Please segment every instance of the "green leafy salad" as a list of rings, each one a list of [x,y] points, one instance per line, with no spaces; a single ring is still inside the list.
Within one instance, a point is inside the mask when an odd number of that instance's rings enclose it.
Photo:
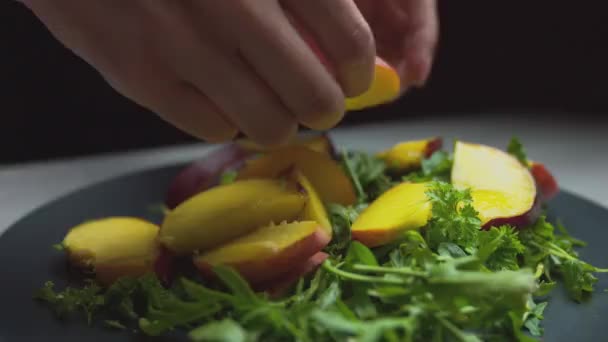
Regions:
[[[503,155],[480,145],[458,146],[453,153],[437,148],[418,155],[406,151],[416,150],[416,144],[401,145],[382,155],[350,150],[334,153],[333,158],[351,183],[356,199],[348,204],[322,201],[331,226],[331,238],[322,247],[323,261],[278,290],[256,285],[248,274],[228,263],[211,263],[219,257],[203,257],[211,266],[207,273],[188,268],[175,270],[169,283],[155,271],[117,277],[110,282],[100,282],[90,273],[84,284],[58,289],[49,281],[34,296],[62,319],[76,320],[81,316],[89,324],[135,333],[156,336],[169,334],[193,341],[362,341],[535,341],[543,336],[543,313],[548,304],[545,297],[561,282],[572,300],[580,303],[592,294],[598,273],[607,272],[580,259],[575,249],[586,244],[570,235],[559,222],[549,222],[544,209],[551,204],[542,194],[551,180],[532,169],[540,163],[529,161],[520,141],[513,139]],[[221,186],[229,186],[240,181],[238,169],[222,169]],[[490,159],[485,172],[470,164],[479,156]],[[504,214],[513,208],[510,201],[528,202],[520,212]],[[422,186],[422,201],[414,201],[412,186]],[[500,182],[512,182],[502,186],[491,179],[500,172]],[[519,192],[533,191],[529,198]],[[378,222],[378,226],[368,226],[366,222]],[[173,249],[183,251],[185,244]]]

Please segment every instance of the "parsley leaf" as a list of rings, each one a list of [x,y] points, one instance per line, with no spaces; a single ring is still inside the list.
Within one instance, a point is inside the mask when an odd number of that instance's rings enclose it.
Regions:
[[[57,315],[61,318],[65,318],[69,315],[79,311],[83,312],[86,317],[88,323],[91,324],[93,319],[93,315],[99,311],[103,306],[105,301],[103,295],[101,294],[102,288],[98,285],[92,282],[81,288],[68,288],[63,291],[57,293],[54,289],[54,283],[48,280],[42,288],[35,294],[35,298],[50,304]]]
[[[519,269],[519,262],[518,258],[526,249],[519,239],[517,232],[511,226],[501,226],[499,227],[493,227],[489,230],[481,231],[479,235],[479,246],[478,256],[485,261],[485,265],[492,271],[503,270],[515,270]]]
[[[523,229],[519,232],[520,240],[526,248],[524,254],[524,264],[532,268],[542,265],[544,269],[544,276],[548,282],[552,280],[551,272],[555,272],[563,277],[565,287],[572,299],[579,302],[583,299],[584,295],[593,291],[594,285],[598,280],[593,273],[604,272],[608,272],[608,269],[604,269],[598,268],[580,259],[573,247],[573,238],[570,236],[564,236],[556,235],[554,226],[546,220],[546,216],[542,216],[531,226]]]
[[[514,137],[513,136],[508,145],[507,152],[517,158],[523,165],[528,166],[528,161],[526,152],[523,146],[523,145],[518,138]]]
[[[432,203],[432,217],[429,221],[426,232],[426,239],[431,248],[435,249],[443,242],[450,242],[454,243],[462,248],[471,255],[476,250],[481,223],[475,210],[472,205],[472,198],[469,190],[458,190],[449,183],[435,181],[430,184],[427,194]]]

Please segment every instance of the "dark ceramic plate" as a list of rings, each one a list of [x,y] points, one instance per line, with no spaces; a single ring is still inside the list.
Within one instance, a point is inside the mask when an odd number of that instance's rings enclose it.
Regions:
[[[60,241],[68,228],[89,219],[114,215],[140,216],[155,221],[160,220],[160,216],[150,211],[150,206],[161,203],[170,180],[182,166],[147,171],[107,181],[81,190],[57,200],[35,211],[12,226],[0,239],[0,275],[2,282],[0,289],[0,341],[113,341],[138,341],[149,340],[142,336],[128,331],[114,331],[101,327],[89,327],[82,321],[76,319],[66,322],[57,321],[47,308],[32,300],[32,294],[48,280],[54,280],[59,287],[63,287],[66,278],[65,263],[62,254],[52,249],[51,245]],[[547,309],[545,321],[545,341],[606,341],[604,333],[608,316],[608,293],[604,292],[608,285],[608,277],[601,276],[591,302],[576,304],[569,300],[561,288],[554,291]],[[570,229],[573,234],[590,243],[580,251],[583,258],[599,266],[608,266],[608,228],[608,210],[564,191],[550,203],[550,219],[559,219]]]

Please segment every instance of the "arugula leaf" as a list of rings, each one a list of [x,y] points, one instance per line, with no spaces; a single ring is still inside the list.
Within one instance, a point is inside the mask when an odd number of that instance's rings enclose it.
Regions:
[[[346,207],[341,205],[332,203],[327,206],[328,215],[332,225],[333,233],[332,240],[324,250],[331,255],[338,255],[346,250],[350,244],[351,240],[351,226],[358,216],[360,212],[364,210],[367,206],[367,204],[360,204]]]
[[[437,248],[442,242],[451,242],[463,248],[467,253],[471,254],[475,251],[478,244],[478,237],[481,226],[481,222],[478,217],[478,214],[472,206],[472,201],[470,190],[458,190],[448,183],[435,181],[430,184],[427,194],[432,203],[432,217],[427,225],[426,232],[426,240],[433,249]]]
[[[345,259],[346,264],[348,265],[357,264],[355,263],[371,266],[378,266],[378,263],[374,255],[369,248],[357,241],[353,241],[350,246]]]
[[[370,154],[357,151],[351,151],[342,153],[342,160],[343,166],[355,186],[359,203],[367,203],[375,199],[381,194],[395,185],[394,183],[386,173],[386,165],[384,161]]]
[[[514,137],[513,136],[508,145],[507,152],[515,157],[519,160],[521,164],[525,165],[527,168],[528,164],[528,161],[526,152],[523,146],[523,145],[518,138]]]
[[[532,303],[532,309],[527,313],[527,317],[524,323],[525,328],[534,336],[538,337],[543,336],[544,330],[541,326],[541,322],[544,318],[543,313],[548,303],[546,302],[536,304]]]
[[[227,342],[243,342],[247,341],[247,333],[238,323],[231,319],[226,319],[219,321],[212,321],[190,331],[188,335],[192,341],[204,341]]]

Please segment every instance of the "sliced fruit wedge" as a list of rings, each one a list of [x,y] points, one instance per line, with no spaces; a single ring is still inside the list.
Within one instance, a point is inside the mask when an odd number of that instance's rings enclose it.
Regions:
[[[374,71],[374,77],[371,85],[366,92],[358,96],[345,99],[346,109],[350,111],[363,109],[391,102],[399,96],[400,90],[400,79],[395,69],[379,57],[377,56]]]
[[[86,222],[72,228],[65,237],[62,243],[68,254],[70,263],[75,266],[87,270],[94,271],[96,277],[101,283],[108,284],[123,276],[137,276],[154,271],[154,264],[158,254],[158,245],[156,240],[159,229],[157,225],[138,218],[130,217],[110,217]]]
[[[296,168],[302,172],[310,182],[318,193],[324,203],[336,203],[344,205],[350,205],[355,203],[356,197],[352,183],[339,164],[328,156],[301,146],[288,146],[273,151],[256,159],[249,160],[239,172],[237,179],[277,178],[288,169],[292,167]]]
[[[300,191],[295,183],[282,180],[260,179],[250,179],[215,187],[204,192],[200,193],[184,202],[166,215],[160,231],[159,238],[162,244],[177,255],[183,255],[198,251],[202,252],[220,245],[228,241],[241,236],[269,223],[295,219],[301,213],[307,200],[306,195]]]
[[[515,158],[502,150],[488,146],[458,141],[455,146],[454,161],[451,177],[454,186],[461,189],[470,188],[473,200],[473,206],[479,213],[479,217],[485,227],[502,224],[509,224],[519,227],[532,223],[538,215],[537,204],[537,191],[534,179],[528,169]]]
[[[214,249],[194,257],[193,261],[197,268],[207,277],[213,277],[213,266],[223,265],[232,267],[254,286],[266,283],[271,280],[278,279],[281,275],[289,273],[295,265],[303,263],[326,246],[331,239],[315,221],[292,222],[266,226]]]
[[[238,168],[244,164],[245,160],[252,156],[254,152],[232,143],[224,146],[208,154],[201,159],[191,164],[178,173],[169,186],[165,199],[165,205],[171,210],[189,198],[218,184],[221,176],[226,171]]]
[[[293,169],[291,172],[290,179],[292,179],[302,187],[307,196],[307,201],[302,212],[299,217],[299,221],[314,221],[318,223],[331,238],[333,232],[327,211],[321,199],[316,190],[308,179],[297,169]]]
[[[405,171],[420,167],[422,160],[431,156],[437,150],[441,149],[443,142],[440,137],[426,139],[400,142],[389,149],[377,154],[377,158],[383,159],[389,169],[397,171]]]
[[[360,214],[353,224],[351,228],[353,239],[357,240],[369,247],[375,247],[390,243],[401,236],[405,230],[416,229],[422,227],[427,223],[431,215],[432,204],[426,195],[427,187],[427,183],[402,183],[385,192]]]
[[[298,136],[286,144],[286,146],[300,146],[305,147],[317,152],[325,154],[331,157],[335,157],[335,149],[333,143],[327,134],[323,133],[318,135]],[[234,143],[246,150],[258,153],[267,153],[278,149],[282,147],[270,147],[262,146],[249,139],[240,139]]]
[[[275,298],[284,294],[293,286],[297,283],[299,279],[316,271],[329,256],[327,253],[322,252],[318,252],[302,263],[294,265],[290,271],[279,278],[279,279],[270,281],[268,284],[264,284],[259,287],[261,290],[265,291]]]

